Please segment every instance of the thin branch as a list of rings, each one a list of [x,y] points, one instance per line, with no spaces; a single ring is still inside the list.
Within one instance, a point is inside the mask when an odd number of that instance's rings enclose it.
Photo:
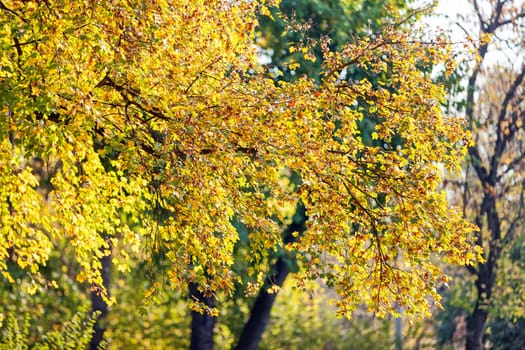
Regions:
[[[483,184],[488,183],[489,179],[489,174],[487,170],[483,165],[481,159],[478,148],[477,148],[476,145],[469,147],[468,152],[471,159],[470,162],[474,169],[478,177]]]
[[[477,269],[472,265],[465,265],[465,267],[469,273],[471,273],[473,275],[478,275],[478,269]]]
[[[467,204],[469,196],[469,181],[468,181],[470,169],[471,167],[467,165],[466,168],[465,178],[464,187],[462,195],[463,203],[463,217],[466,218],[467,216],[466,217]]]
[[[1,0],[0,3],[0,8],[3,9],[8,12],[21,19],[24,23],[29,24],[29,21],[25,18],[19,14],[15,11],[11,9],[6,6],[5,5]]]
[[[493,32],[498,26],[498,22],[501,16],[503,8],[504,2],[505,1],[498,1],[494,12],[492,13],[491,18],[491,23],[490,25],[492,30],[490,31]]]
[[[505,234],[505,236],[502,241],[502,246],[505,246],[515,238],[518,224],[524,220],[525,218],[525,214],[524,216],[523,210],[520,211],[522,211],[511,223]]]
[[[478,2],[477,0],[474,0],[473,3],[475,10],[476,13],[480,22],[481,28],[481,29],[484,33],[488,27],[487,23],[485,22],[479,7]]]
[[[491,160],[491,172],[490,177],[496,179],[497,175],[497,169],[502,155],[508,143],[514,135],[517,130],[516,124],[518,115],[516,112],[512,113],[512,122],[507,133],[504,132],[503,127],[504,122],[507,120],[507,110],[511,102],[516,96],[517,90],[524,80],[525,74],[525,64],[523,64],[521,70],[509,88],[501,105],[500,112],[497,119],[497,138],[494,153]]]
[[[469,37],[473,35],[459,22],[455,22],[456,25],[464,32],[467,37]]]
[[[517,14],[511,18],[506,20],[498,21],[496,21],[496,27],[500,27],[505,25],[513,23],[518,19],[525,17],[525,11]],[[504,2],[500,2],[501,4],[501,6],[502,8],[506,1],[502,1]]]
[[[206,72],[209,68],[221,60],[222,58],[220,55],[218,58],[211,62],[200,71],[184,91],[184,94],[187,94],[191,88],[201,76],[202,74],[202,73]]]
[[[509,163],[507,165],[507,169],[497,177],[497,181],[499,181],[507,174],[511,171],[515,169],[519,164],[525,160],[525,153],[521,153],[520,155],[515,158]]]
[[[155,108],[147,108],[142,105],[138,102],[131,99],[130,96],[140,99],[140,91],[120,85],[115,82],[107,75],[94,87],[110,86],[115,89],[119,93],[126,103],[127,105],[131,105],[136,107],[145,112],[157,118],[167,121],[171,121],[171,119],[165,115],[159,110]]]

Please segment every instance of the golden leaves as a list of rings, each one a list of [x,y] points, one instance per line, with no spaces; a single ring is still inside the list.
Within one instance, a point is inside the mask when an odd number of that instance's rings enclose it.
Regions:
[[[250,1],[140,2],[118,1],[88,5],[69,2],[60,11],[31,2],[34,8],[40,6],[29,26],[38,30],[24,32],[21,39],[39,42],[2,53],[1,61],[12,73],[3,85],[17,92],[5,96],[1,127],[0,182],[2,216],[0,261],[8,257],[8,249],[15,247],[19,266],[36,271],[48,258],[53,238],[68,240],[82,269],[79,278],[97,286],[101,284],[99,258],[112,252],[118,270],[128,271],[134,258],[140,258],[144,248],[165,254],[173,287],[182,289],[193,281],[209,293],[231,292],[239,278],[233,270],[235,248],[241,235],[238,223],[246,229],[246,259],[253,264],[248,289],[261,285],[265,276],[255,268],[268,260],[269,254],[288,247],[297,250],[305,278],[323,278],[339,292],[341,313],[347,314],[362,301],[378,313],[395,312],[395,305],[404,305],[407,313],[428,314],[427,296],[438,298],[434,288],[442,275],[432,261],[433,254],[445,254],[451,262],[465,264],[476,258],[465,237],[472,228],[447,206],[445,195],[437,190],[442,176],[438,163],[456,169],[465,150],[461,121],[444,118],[439,111],[444,89],[434,84],[419,64],[446,62],[446,51],[412,41],[407,34],[388,29],[384,35],[349,44],[340,52],[324,52],[324,79],[320,85],[304,76],[291,83],[269,79],[257,59],[253,38],[256,8],[264,12],[268,3]],[[293,209],[300,200],[307,208],[308,230],[284,248],[280,229],[293,220]],[[45,201],[25,157],[42,156],[48,166],[56,165]],[[342,79],[343,69],[367,70],[377,76],[354,81]],[[23,24],[2,11],[14,28]],[[0,29],[8,39],[12,34],[8,27]],[[194,303],[194,310],[214,312]],[[309,48],[300,48],[308,60]],[[76,13],[90,14],[80,19]],[[294,184],[287,179],[297,176]]]

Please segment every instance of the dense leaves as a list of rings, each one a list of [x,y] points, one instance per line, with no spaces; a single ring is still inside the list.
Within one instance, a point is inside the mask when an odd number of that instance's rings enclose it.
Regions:
[[[232,270],[234,249],[239,238],[238,223],[242,223],[250,239],[246,257],[254,263],[264,262],[271,250],[295,251],[299,264],[298,286],[307,284],[303,280],[321,278],[339,294],[339,313],[347,316],[361,302],[380,314],[403,308],[407,314],[427,315],[431,297],[439,302],[436,286],[448,280],[433,259],[438,255],[455,264],[471,264],[478,254],[470,247],[469,234],[474,228],[462,220],[461,213],[447,206],[445,195],[439,188],[443,168],[456,170],[469,142],[461,120],[443,117],[440,108],[444,93],[420,67],[448,60],[445,44],[426,45],[392,27],[385,27],[383,33],[352,42],[336,52],[320,41],[323,63],[320,83],[303,76],[292,83],[274,81],[259,64],[253,39],[257,12],[266,13],[271,3],[235,1],[102,1],[0,2],[1,79],[0,150],[1,269],[5,280],[13,281],[7,269],[8,260],[35,275],[45,265],[54,242],[64,238],[73,249],[81,269],[77,277],[103,292],[99,258],[112,252],[117,269],[127,272],[130,254],[148,260],[160,255],[166,265],[167,286],[184,292],[192,282],[207,296],[233,292],[235,281],[245,285],[247,292],[258,289],[265,275],[252,270],[252,281],[244,281]],[[295,242],[283,243],[279,222],[286,222],[286,208],[300,201],[306,206],[307,230]],[[345,69],[365,69],[385,77],[380,81],[339,79]],[[365,114],[377,116],[371,142],[366,142],[358,127]],[[287,179],[292,170],[301,178],[300,186],[292,186]],[[199,311],[218,312],[196,303],[192,306]]]

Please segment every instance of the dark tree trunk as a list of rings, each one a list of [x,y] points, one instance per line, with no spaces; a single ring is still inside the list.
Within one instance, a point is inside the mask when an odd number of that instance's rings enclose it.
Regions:
[[[266,277],[265,284],[260,291],[251,310],[250,317],[245,325],[235,348],[235,350],[257,350],[263,334],[269,322],[271,310],[276,299],[278,293],[268,293],[268,288],[273,285],[282,287],[286,278],[290,272],[289,267],[291,263],[295,263],[295,257],[282,255],[277,260],[272,269],[272,273]],[[290,243],[296,240],[293,234],[295,232],[299,233],[299,237],[306,229],[306,221],[307,219],[304,206],[300,203],[296,209],[296,214],[291,225],[289,225],[283,233],[283,240],[285,244]]]
[[[251,310],[250,316],[248,321],[244,327],[241,335],[235,349],[238,350],[256,350],[262,338],[262,335],[268,324],[271,310],[276,299],[277,293],[268,293],[267,289],[269,285],[275,285],[282,286],[289,272],[285,262],[282,258],[279,258],[274,267],[275,272],[271,277],[267,278],[267,284],[261,289]]]
[[[467,329],[466,350],[483,350],[483,338],[485,326],[488,314],[486,308],[481,305],[478,302],[473,312],[470,316],[467,323]]]
[[[216,319],[217,318],[207,313],[202,314],[193,310],[191,313],[192,318],[191,327],[191,339],[190,350],[214,350],[214,343],[213,336]],[[189,290],[191,298],[196,299],[200,302],[211,308],[215,307],[215,301],[213,296],[206,296],[198,290],[197,285],[193,283],[190,283]]]
[[[107,315],[109,310],[108,306],[102,297],[100,293],[96,291],[92,291],[90,295],[92,307],[91,308],[91,313],[98,312],[99,314],[96,322],[93,327],[94,331],[90,344],[90,350],[95,350],[99,349],[102,342],[104,338],[104,334],[105,328],[102,324],[103,320]],[[103,284],[106,289],[109,297],[111,274],[111,269],[112,259],[110,254],[101,258],[102,271],[101,272],[102,274]]]
[[[488,308],[491,298],[493,283],[493,278],[491,274],[492,269],[490,265],[487,267],[488,260],[487,263],[479,265],[478,278],[476,282],[476,287],[478,296],[476,301],[476,305],[474,310],[467,320],[467,329],[466,350],[483,350],[483,339],[488,313]]]
[[[483,339],[486,323],[488,316],[488,308],[490,304],[495,278],[495,273],[497,266],[497,262],[501,254],[501,225],[496,206],[495,198],[489,194],[485,194],[480,209],[480,214],[475,222],[481,229],[482,225],[481,217],[485,215],[487,219],[487,229],[490,234],[487,262],[479,263],[478,267],[475,271],[477,296],[476,305],[473,312],[467,319],[467,329],[466,350],[483,350]],[[479,239],[482,239],[480,234]]]

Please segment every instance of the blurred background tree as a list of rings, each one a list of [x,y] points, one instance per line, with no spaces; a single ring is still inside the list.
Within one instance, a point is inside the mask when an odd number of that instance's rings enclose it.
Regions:
[[[525,343],[521,332],[517,331],[524,321],[525,294],[522,289],[525,282],[524,264],[525,206],[524,198],[525,188],[525,104],[523,99],[525,70],[523,50],[525,31],[525,5],[523,1],[487,0],[474,0],[457,4],[467,9],[457,17],[457,26],[464,36],[457,49],[462,68],[453,84],[449,101],[453,106],[450,113],[465,114],[469,121],[474,141],[461,177],[449,180],[446,187],[452,200],[462,207],[465,217],[478,225],[477,244],[484,249],[485,261],[464,271],[455,271],[457,283],[452,284],[452,290],[444,295],[447,300],[444,311],[438,315],[439,343],[446,348],[452,347],[458,337],[463,339],[455,348],[474,350],[490,348],[497,349],[524,349]]]

